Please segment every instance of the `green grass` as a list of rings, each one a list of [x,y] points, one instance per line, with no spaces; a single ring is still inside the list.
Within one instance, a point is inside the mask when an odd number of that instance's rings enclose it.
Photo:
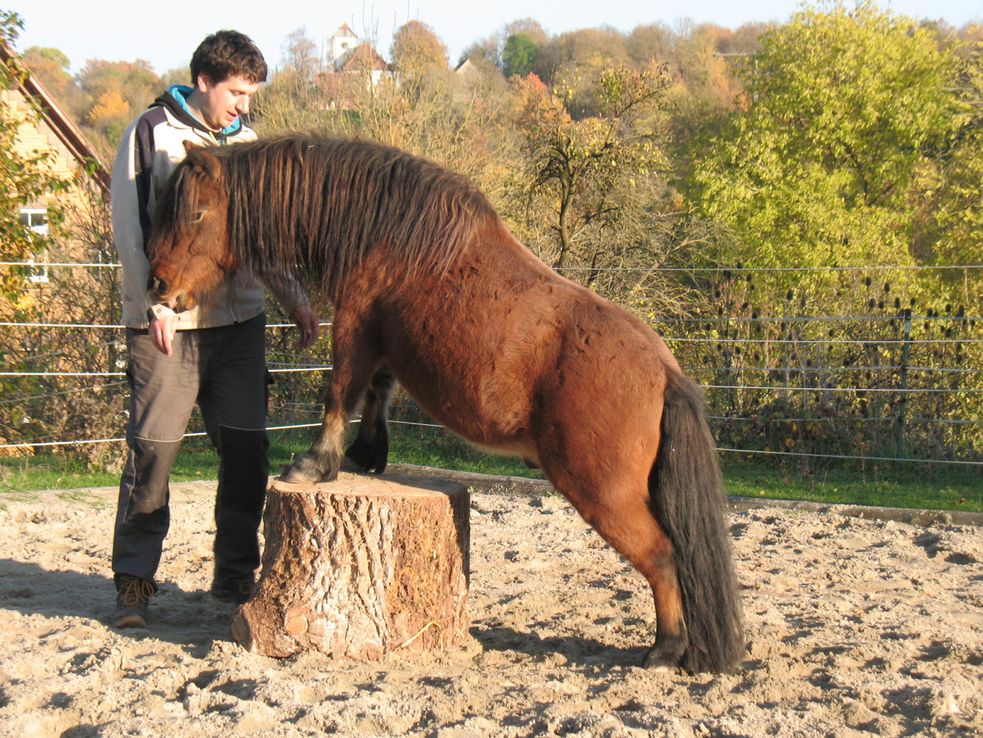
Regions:
[[[38,456],[15,458],[0,458],[0,493],[6,494],[29,491],[107,486],[119,483],[119,477],[117,473],[87,469],[83,463],[61,455],[43,454]]]
[[[750,461],[738,460],[726,453],[723,457],[726,491],[734,496],[909,508],[983,512],[983,474],[979,466],[951,467],[902,462],[870,465],[863,469],[846,465],[804,471],[794,462],[778,461],[765,457]],[[542,478],[542,474],[516,460],[492,456],[477,450],[442,429],[393,424],[390,461],[489,474]],[[45,455],[19,459],[0,459],[0,494],[47,489],[67,489],[96,486],[116,486],[119,477],[116,471],[94,471],[63,456]],[[215,479],[217,459],[205,438],[188,439],[171,475],[174,481]],[[274,473],[309,446],[314,430],[271,433],[270,466]]]
[[[864,470],[853,466],[844,465],[805,474],[766,461],[740,462],[730,461],[724,457],[725,484],[728,494],[753,498],[801,500],[814,502],[903,508],[983,512],[983,471],[978,467],[952,468],[908,462],[895,462]]]

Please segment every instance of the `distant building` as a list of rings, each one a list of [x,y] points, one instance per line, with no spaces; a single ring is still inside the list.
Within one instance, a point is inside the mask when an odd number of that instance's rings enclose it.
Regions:
[[[342,24],[329,39],[325,52],[324,67],[326,71],[321,74],[321,85],[333,107],[346,109],[357,90],[363,90],[367,87],[373,88],[385,79],[393,77],[393,69],[369,43],[359,39],[347,24]]]
[[[328,40],[328,44],[325,54],[325,67],[333,72],[340,72],[349,54],[362,43],[347,24],[343,23]]]
[[[462,77],[473,77],[479,75],[480,72],[477,66],[470,56],[455,68],[455,73]]]

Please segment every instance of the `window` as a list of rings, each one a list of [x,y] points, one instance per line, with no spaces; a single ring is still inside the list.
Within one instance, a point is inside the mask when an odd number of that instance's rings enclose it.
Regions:
[[[19,219],[21,224],[27,226],[32,230],[42,236],[47,236],[49,232],[47,211],[43,209],[33,209],[25,208],[20,210]],[[36,283],[48,282],[48,257],[47,250],[30,258],[31,265],[30,280]]]

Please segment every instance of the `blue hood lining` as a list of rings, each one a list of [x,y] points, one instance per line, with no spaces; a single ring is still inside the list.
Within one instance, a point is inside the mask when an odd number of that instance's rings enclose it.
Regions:
[[[194,119],[203,123],[187,104],[187,98],[193,91],[191,87],[184,85],[177,84],[169,87],[168,94],[178,102],[182,109]],[[241,127],[241,121],[237,118],[231,125],[220,131],[220,135],[227,136],[235,134]]]

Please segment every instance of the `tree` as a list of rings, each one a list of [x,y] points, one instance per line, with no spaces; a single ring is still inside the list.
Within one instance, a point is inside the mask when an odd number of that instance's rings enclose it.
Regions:
[[[282,66],[284,71],[296,76],[301,84],[312,86],[316,85],[318,75],[322,72],[322,60],[316,43],[304,26],[293,31],[288,35],[283,47]]]
[[[432,72],[448,70],[448,49],[430,27],[419,21],[411,20],[399,28],[394,35],[391,51],[392,62],[401,79],[409,81],[415,81]]]
[[[51,164],[55,154],[50,150],[25,153],[18,146],[21,125],[40,118],[40,109],[29,96],[14,111],[6,96],[0,96],[0,260],[14,263],[27,261],[45,252],[53,243],[48,234],[41,232],[22,216],[22,208],[47,208],[48,228],[55,229],[62,219],[62,212],[56,205],[55,196],[69,188],[70,182],[52,174]],[[22,322],[36,316],[39,305],[31,288],[30,270],[19,266],[1,266],[0,271],[0,320]],[[0,410],[0,440],[14,439],[33,426],[22,405],[15,400],[31,392],[33,385],[26,377],[0,378],[0,394],[9,399]],[[0,69],[0,87],[8,91],[26,77],[26,71],[12,50],[22,24],[17,14],[0,9],[0,43],[4,48]],[[23,334],[18,341],[4,341],[0,347],[0,360],[7,369],[16,370],[23,367]]]
[[[501,37],[506,38],[515,35],[523,35],[531,41],[537,46],[541,46],[545,44],[549,41],[549,35],[538,21],[530,17],[513,20],[505,25],[501,32]]]
[[[98,138],[97,143],[108,160],[113,157],[123,131],[129,121],[116,116],[106,116],[108,106],[118,112],[122,107],[120,100],[124,101],[130,113],[143,110],[165,89],[148,62],[141,60],[133,62],[112,62],[100,60],[88,60],[78,75],[79,85],[99,110],[88,110],[85,117]]]
[[[54,48],[44,48],[35,46],[27,49],[22,56],[23,63],[37,79],[39,79],[48,91],[65,111],[73,118],[77,125],[82,125],[92,104],[91,99],[79,86],[75,78],[69,70],[70,60],[63,52]]]
[[[980,194],[983,189],[983,40],[961,47],[970,50],[960,62],[955,89],[959,111],[953,120],[954,130],[930,166],[923,167],[922,207],[916,216],[915,253],[920,259],[932,264],[979,264],[983,259],[983,210],[980,206]]]
[[[468,46],[462,54],[459,61],[461,63],[468,59],[480,58],[502,69],[506,68],[503,57],[505,47],[511,37],[516,36],[523,36],[525,40],[521,43],[530,42],[537,49],[548,42],[549,36],[537,20],[530,18],[522,18],[507,23],[499,30],[480,41],[475,42]],[[532,68],[523,70],[505,71],[506,77],[516,74],[525,75]]]
[[[726,338],[708,360],[725,371],[713,383],[726,386],[758,367],[766,367],[786,384],[833,388],[850,382],[836,368],[866,369],[866,380],[881,396],[785,393],[763,408],[764,394],[745,399],[728,414],[788,414],[797,403],[811,417],[857,416],[896,430],[903,421],[905,402],[910,414],[936,417],[977,412],[977,395],[889,395],[907,380],[889,367],[916,365],[939,368],[980,363],[976,345],[956,343],[955,357],[945,358],[934,338],[972,334],[964,310],[980,305],[978,271],[912,270],[924,263],[979,263],[979,195],[981,184],[979,112],[973,113],[973,87],[947,32],[864,4],[849,9],[836,5],[823,12],[808,8],[760,38],[760,49],[743,64],[744,107],[731,114],[722,131],[709,140],[695,170],[693,195],[700,212],[722,224],[731,235],[703,253],[704,263],[784,269],[743,274],[728,274],[723,285],[704,284],[717,300],[702,312],[718,319],[711,336]],[[855,428],[842,440],[870,453],[904,453],[904,444],[893,435]],[[956,390],[976,381],[964,375],[926,374],[928,384]],[[953,243],[963,227],[977,254],[941,250]],[[946,303],[952,322],[899,320],[910,310],[935,319]],[[837,315],[837,322],[785,321],[785,317]],[[741,305],[741,320],[730,323],[732,305]],[[868,273],[855,269],[825,270],[829,267],[881,267]],[[918,360],[908,355],[910,346],[926,350]],[[942,439],[945,432],[929,429],[924,438]],[[748,347],[733,344],[737,337],[754,339]],[[717,296],[732,294],[730,306]],[[959,282],[944,277],[958,273]]]
[[[526,76],[533,70],[538,53],[539,47],[533,40],[524,34],[520,33],[509,36],[506,40],[502,53],[503,71],[506,77],[519,76]]]
[[[528,194],[531,200],[540,199],[547,203],[555,242],[546,257],[558,270],[577,264],[596,269],[608,246],[601,235],[612,236],[633,217],[631,213],[644,206],[630,194],[641,189],[663,160],[653,133],[640,125],[641,114],[659,98],[666,85],[666,79],[650,72],[618,67],[605,70],[595,79],[596,94],[603,102],[598,116],[574,120],[568,113],[569,89],[551,90],[534,76],[515,81],[519,123],[524,137],[524,152],[529,172]]]
[[[86,121],[93,129],[100,132],[104,137],[107,143],[120,140],[132,116],[132,112],[129,105],[118,89],[108,89],[101,94],[89,112]]]
[[[89,120],[97,125],[115,119],[128,120],[131,113],[129,105],[117,89],[109,89],[100,96],[89,113]]]
[[[161,75],[159,85],[161,90],[166,90],[175,85],[191,86],[190,71],[188,66],[181,66],[172,68],[166,71]]]
[[[932,32],[903,17],[882,12],[866,2],[849,10],[837,5],[829,12],[801,11],[786,25],[764,35],[759,52],[751,57],[744,73],[747,109],[734,113],[726,130],[711,141],[695,175],[697,201],[705,214],[722,220],[736,236],[741,251],[723,257],[760,266],[911,263],[915,256],[915,211],[910,205],[922,197],[920,175],[952,138],[961,110],[953,90],[955,56],[939,46]]]
[[[331,102],[326,98],[323,63],[315,42],[308,33],[306,26],[295,30],[289,34],[282,48],[281,66],[272,76],[268,84],[261,87],[251,107],[257,123],[264,132],[307,129],[317,129],[323,125],[325,110]]]
[[[145,60],[132,63],[89,60],[76,79],[69,71],[69,59],[62,51],[53,48],[31,47],[23,55],[23,62],[34,76],[38,78],[64,111],[70,115],[106,161],[113,158],[121,134],[133,114],[146,108],[157,95],[175,82],[188,83],[188,72],[169,72],[166,80],[159,79]]]
[[[673,43],[673,34],[670,28],[661,23],[638,26],[632,31],[627,40],[627,48],[629,56],[636,65],[644,65],[653,59],[663,63],[668,59]]]
[[[770,22],[745,23],[727,34],[718,41],[717,51],[723,54],[733,54],[737,55],[752,54],[760,50],[760,39],[762,35],[776,27],[776,23]]]
[[[494,34],[484,39],[474,42],[465,48],[458,60],[458,67],[469,59],[478,60],[496,67],[501,67],[502,63],[500,46],[498,37]]]
[[[695,25],[683,22],[672,33],[670,45],[666,52],[666,62],[673,79],[673,85],[670,94],[672,118],[673,163],[678,172],[692,168],[692,160],[705,155],[705,141],[719,133],[722,122],[743,104],[743,90],[741,81],[734,73],[746,58],[746,52],[733,50],[747,43],[745,31],[737,40],[731,31],[711,24]]]
[[[534,70],[538,76],[548,84],[554,84],[558,74],[567,73],[574,69],[588,65],[595,68],[625,66],[629,60],[626,37],[615,29],[609,28],[591,28],[568,32],[552,38],[539,49]]]
[[[27,49],[22,56],[23,63],[45,86],[59,101],[66,101],[73,87],[77,90],[77,86],[69,70],[70,59],[58,49],[33,46]]]
[[[684,104],[704,115],[707,110],[719,110],[731,107],[740,90],[738,82],[730,72],[728,66],[728,57],[723,55],[730,45],[733,34],[730,30],[711,24],[703,24],[687,28],[685,33],[678,33],[667,61],[689,99]]]
[[[140,60],[134,62],[95,60],[88,60],[78,75],[79,85],[95,100],[109,90],[117,90],[133,109],[142,109],[152,101],[160,91],[158,78],[148,61]]]

